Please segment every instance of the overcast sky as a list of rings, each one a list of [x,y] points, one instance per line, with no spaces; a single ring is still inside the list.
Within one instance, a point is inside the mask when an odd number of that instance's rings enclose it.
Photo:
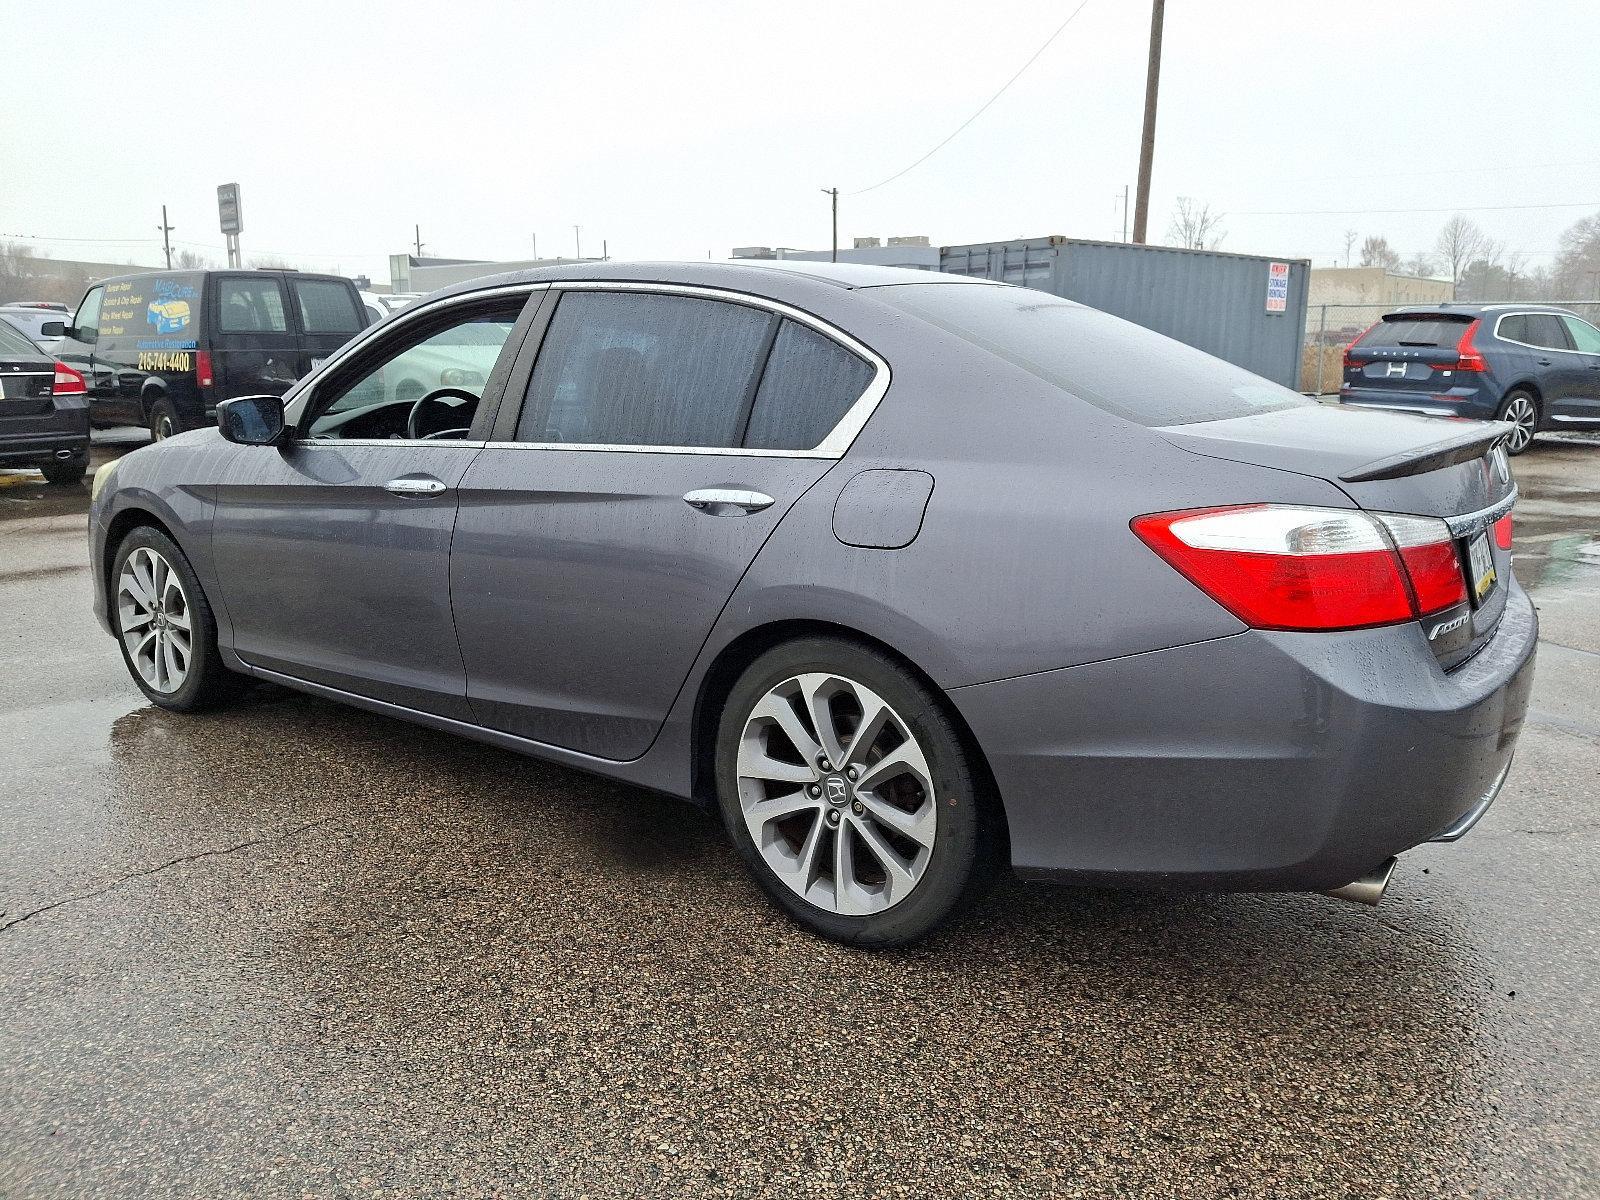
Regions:
[[[418,222],[428,254],[513,259],[572,252],[579,223],[585,254],[703,259],[749,243],[825,249],[829,235],[826,186],[841,188],[840,239],[926,233],[936,245],[1046,234],[1120,238],[1122,186],[1135,180],[1149,15],[1149,0],[1093,0],[1007,94],[931,159],[892,184],[851,196],[906,166],[970,116],[1048,37],[1079,0],[491,3],[274,3],[77,1],[68,6],[0,0],[7,98],[0,130],[0,240],[30,234],[55,256],[158,264],[160,205],[167,204],[177,244],[222,256],[214,186],[233,179],[242,185],[245,252],[387,280],[387,254],[408,249]],[[1383,234],[1404,254],[1430,249],[1439,226],[1457,207],[1537,264],[1547,264],[1563,227],[1600,207],[1600,4],[1590,0],[1169,0],[1151,217],[1152,241],[1164,234],[1176,196],[1192,196],[1225,213],[1223,249],[1332,261],[1343,254],[1343,231]]]

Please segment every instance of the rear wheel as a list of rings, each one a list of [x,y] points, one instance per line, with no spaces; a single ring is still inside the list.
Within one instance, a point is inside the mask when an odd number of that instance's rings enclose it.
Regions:
[[[865,646],[819,637],[788,643],[766,653],[748,668],[731,692],[720,720],[715,769],[723,820],[737,849],[767,894],[803,926],[835,940],[875,947],[907,944],[937,928],[961,900],[981,863],[980,780],[955,729],[924,686],[894,661]]]
[[[128,670],[144,694],[157,705],[179,711],[194,711],[214,706],[234,696],[243,681],[223,666],[217,646],[215,620],[192,568],[178,546],[163,533],[149,526],[135,529],[119,546],[112,570],[110,614]]]
[[[1529,447],[1538,428],[1540,417],[1539,402],[1532,393],[1524,389],[1515,389],[1506,396],[1497,419],[1513,423],[1515,427],[1507,436],[1505,444],[1508,454],[1519,455]]]
[[[40,469],[48,483],[59,485],[71,485],[80,483],[84,476],[88,465],[88,454],[82,453],[65,460],[49,460],[40,465]]]
[[[180,419],[174,407],[169,400],[163,399],[157,401],[150,409],[149,427],[154,440],[160,441],[184,431]]]

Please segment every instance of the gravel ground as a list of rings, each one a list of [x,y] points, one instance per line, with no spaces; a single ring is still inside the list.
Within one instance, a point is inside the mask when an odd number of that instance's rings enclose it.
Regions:
[[[1531,584],[1545,621],[1532,716],[1506,793],[1469,838],[1405,855],[1388,899],[1375,911],[1309,896],[1175,896],[1001,885],[958,924],[917,949],[871,955],[819,942],[785,922],[744,878],[715,821],[689,805],[277,690],[215,717],[178,718],[144,704],[88,610],[82,515],[87,497],[0,475],[0,758],[0,1197],[676,1196],[1591,1196],[1600,1193],[1597,915],[1600,911],[1600,441],[1545,443],[1519,461],[1518,573]]]

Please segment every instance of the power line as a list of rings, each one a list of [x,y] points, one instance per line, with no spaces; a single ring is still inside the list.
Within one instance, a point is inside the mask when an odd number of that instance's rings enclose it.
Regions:
[[[1011,78],[979,108],[953,131],[925,154],[900,171],[873,185],[847,194],[853,196],[864,194],[895,181],[929,159],[969,126],[1001,97],[1034,63],[1088,4],[1090,0],[1081,0],[1077,7],[1045,41]]]

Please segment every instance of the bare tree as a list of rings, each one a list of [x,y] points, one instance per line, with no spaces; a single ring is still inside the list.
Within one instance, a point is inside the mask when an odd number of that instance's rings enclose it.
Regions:
[[[1351,264],[1351,252],[1354,245],[1359,236],[1358,231],[1354,229],[1347,229],[1344,234],[1344,265],[1347,269]]]
[[[1215,249],[1226,236],[1226,231],[1219,226],[1224,214],[1212,212],[1208,204],[1194,201],[1181,195],[1177,200],[1177,206],[1169,224],[1167,234],[1169,241],[1193,249]]]
[[[1560,250],[1551,268],[1551,288],[1558,298],[1584,298],[1593,296],[1600,300],[1600,212],[1581,219],[1562,233],[1560,240]]]
[[[1436,250],[1448,270],[1452,285],[1452,298],[1454,298],[1466,267],[1482,254],[1487,240],[1481,228],[1468,218],[1458,213],[1449,220],[1441,230],[1436,245]]]
[[[1426,252],[1418,252],[1400,264],[1399,269],[1405,274],[1425,278],[1437,276],[1440,271],[1440,265],[1433,255]]]
[[[1370,235],[1362,242],[1360,254],[1359,265],[1363,267],[1381,267],[1387,270],[1397,270],[1402,262],[1399,253],[1392,248],[1384,237],[1379,235]]]
[[[215,261],[206,256],[191,250],[184,249],[178,251],[174,256],[174,265],[175,269],[192,270],[202,270],[211,269],[216,266]]]

